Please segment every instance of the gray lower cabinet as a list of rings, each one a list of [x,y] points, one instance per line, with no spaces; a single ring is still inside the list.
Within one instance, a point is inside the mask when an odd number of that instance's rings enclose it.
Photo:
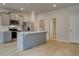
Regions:
[[[0,32],[0,43],[8,42],[11,41],[11,32],[10,31],[6,31],[4,32]]]
[[[3,32],[0,32],[0,43],[3,43],[4,39],[3,34]]]
[[[10,23],[10,18],[9,14],[1,14],[1,24],[4,25],[9,25]]]

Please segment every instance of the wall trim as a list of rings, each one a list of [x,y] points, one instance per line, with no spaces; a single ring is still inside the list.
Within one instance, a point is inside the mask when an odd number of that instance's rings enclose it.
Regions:
[[[70,41],[65,40],[61,39],[63,40],[59,39],[56,39],[57,41],[64,42],[70,43]]]

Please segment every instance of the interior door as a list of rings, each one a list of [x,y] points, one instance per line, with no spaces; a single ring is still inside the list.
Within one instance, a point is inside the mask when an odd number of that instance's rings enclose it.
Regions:
[[[56,39],[56,18],[52,18],[51,17],[49,26],[50,28],[50,32],[49,30],[50,34],[50,39],[54,39],[52,40]]]
[[[69,28],[70,34],[70,41],[75,43],[79,43],[79,16],[71,16],[70,19],[70,30]]]

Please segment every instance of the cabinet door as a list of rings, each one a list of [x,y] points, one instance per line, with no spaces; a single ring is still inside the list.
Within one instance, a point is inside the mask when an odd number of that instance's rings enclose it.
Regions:
[[[19,16],[19,25],[23,25],[24,16],[23,18],[23,16]]]
[[[15,20],[16,19],[15,16],[17,14],[14,13],[9,14],[11,15],[11,20]]]
[[[11,19],[14,20],[19,20],[19,15],[15,13],[11,13]]]
[[[15,18],[16,16],[15,20],[19,20],[19,14],[16,14]]]
[[[1,17],[1,24],[4,25],[9,25],[9,22],[10,18],[9,14],[2,14]]]

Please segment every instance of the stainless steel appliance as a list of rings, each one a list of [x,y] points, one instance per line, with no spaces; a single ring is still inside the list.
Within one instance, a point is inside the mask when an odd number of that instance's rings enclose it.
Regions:
[[[11,42],[16,41],[17,36],[17,32],[20,31],[16,29],[18,28],[14,25],[10,25],[9,30],[10,32],[11,30],[11,41],[13,41]]]
[[[24,22],[22,28],[23,31],[34,31],[34,24],[31,22]]]
[[[10,20],[10,25],[19,25],[19,21],[17,20]]]
[[[17,38],[17,29],[9,29],[10,32],[11,30],[11,38],[14,39],[12,38]]]

